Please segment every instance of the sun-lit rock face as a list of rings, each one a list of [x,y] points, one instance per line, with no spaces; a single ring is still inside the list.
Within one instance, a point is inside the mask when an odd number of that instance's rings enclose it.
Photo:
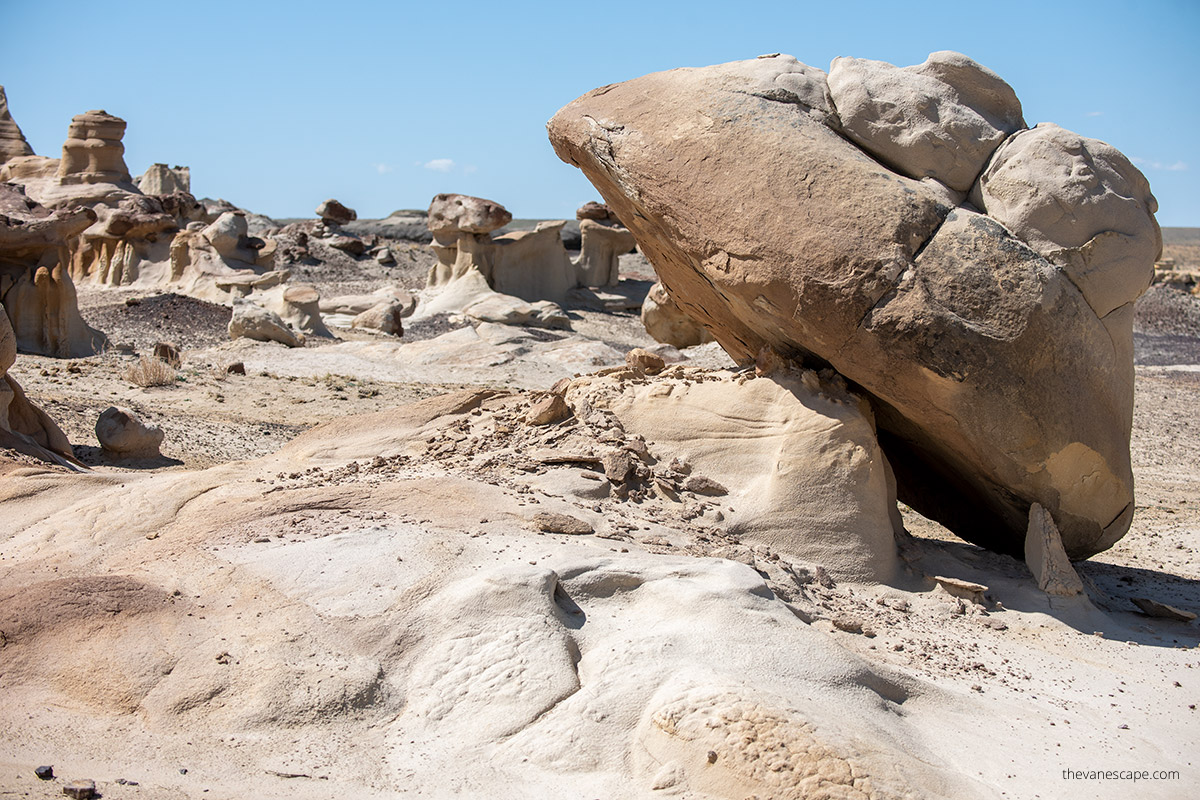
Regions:
[[[813,364],[831,366],[868,392],[902,499],[973,542],[1019,554],[1032,502],[1051,512],[1069,554],[1079,558],[1105,549],[1126,532],[1134,509],[1129,443],[1132,415],[1132,302],[1146,287],[1159,246],[1155,201],[1141,173],[1113,148],[1048,125],[1026,130],[1015,94],[995,73],[959,54],[942,52],[913,68],[838,58],[828,75],[787,55],[658,73],[595,90],[563,108],[549,123],[550,138],[562,160],[580,167],[632,233],[680,310],[706,328],[739,363],[750,364],[764,348]]]

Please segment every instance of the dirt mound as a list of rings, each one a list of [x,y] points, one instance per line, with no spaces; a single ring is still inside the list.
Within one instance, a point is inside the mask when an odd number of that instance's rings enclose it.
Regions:
[[[142,297],[133,296],[96,305],[83,311],[92,325],[103,331],[112,331],[110,338],[117,344],[131,343],[138,351],[152,348],[157,341],[170,341],[184,349],[196,349],[213,346],[228,340],[227,326],[231,317],[231,309],[222,305],[173,293],[168,293]]]

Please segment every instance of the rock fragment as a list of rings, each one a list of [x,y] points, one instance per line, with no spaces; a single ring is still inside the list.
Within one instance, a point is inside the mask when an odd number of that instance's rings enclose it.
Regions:
[[[1048,594],[1060,596],[1071,596],[1083,593],[1082,582],[1072,566],[1063,546],[1058,530],[1052,517],[1040,504],[1034,503],[1029,510],[1029,521],[1025,544],[1025,560],[1036,580],[1039,588]]]
[[[1148,598],[1132,597],[1131,601],[1144,613],[1148,616],[1185,622],[1191,622],[1197,618],[1197,614]]]
[[[590,523],[571,515],[555,512],[539,512],[532,517],[531,523],[536,529],[545,532],[572,535],[589,535],[594,533],[594,528]]]
[[[934,576],[933,578],[943,590],[952,596],[978,604],[982,603],[984,593],[989,589],[985,585],[954,578],[942,576]]]
[[[88,800],[96,796],[96,790],[95,781],[88,779],[83,779],[74,781],[63,786],[63,794],[75,800]]]
[[[553,393],[532,404],[525,417],[525,421],[531,425],[540,426],[553,424],[568,418],[572,413],[571,409],[564,400],[561,395]]]
[[[233,305],[233,314],[228,326],[228,331],[231,339],[243,337],[261,341],[276,341],[291,347],[303,346],[302,340],[288,327],[278,315],[249,301],[235,301]]]
[[[98,440],[105,451],[120,458],[155,458],[160,456],[160,447],[166,434],[158,426],[146,424],[130,409],[110,406],[101,413],[96,424],[95,431]]]
[[[35,768],[35,775],[41,780],[51,780],[55,777],[52,765],[45,765]]]
[[[658,375],[666,366],[663,358],[642,348],[634,348],[626,354],[626,365],[631,369],[639,374]]]

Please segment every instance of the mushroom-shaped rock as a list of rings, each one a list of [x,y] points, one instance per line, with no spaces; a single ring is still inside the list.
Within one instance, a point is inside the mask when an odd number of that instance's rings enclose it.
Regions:
[[[291,347],[302,346],[303,342],[283,321],[278,315],[249,301],[235,300],[233,304],[233,313],[228,326],[228,331],[231,339],[242,337],[262,341],[276,341]]]
[[[453,243],[459,233],[486,234],[496,230],[511,222],[513,216],[499,203],[481,198],[458,194],[438,194],[433,199],[428,211],[427,224],[436,241],[446,243]]]
[[[852,58],[835,58],[828,75],[829,90],[846,135],[890,167],[912,178],[930,177],[961,193],[968,191],[994,151],[1008,135],[1025,127],[1020,103],[1014,91],[998,75],[962,54],[943,50],[932,54],[920,65],[898,68],[886,62]]]
[[[634,236],[625,228],[615,224],[607,224],[591,219],[583,219],[579,225],[582,239],[581,254],[576,264],[579,274],[579,283],[584,286],[593,287],[616,286],[619,282],[619,256],[631,251],[635,245]]]
[[[1133,507],[1129,444],[1132,419],[1132,336],[1104,324],[1065,271],[1037,253],[995,220],[954,204],[944,187],[898,174],[840,135],[823,73],[782,55],[746,62],[658,73],[591,92],[562,109],[549,123],[549,135],[561,159],[579,166],[622,220],[685,312],[703,324],[738,363],[749,366],[765,345],[789,357],[830,365],[867,392],[904,501],[973,542],[1016,555],[1023,551],[1030,504],[1041,503],[1057,521],[1066,552],[1077,559],[1107,548],[1127,531]],[[946,70],[938,80],[955,82],[961,99],[978,93]]]
[[[1154,263],[1161,253],[1161,233],[1154,215],[1158,205],[1143,174],[1119,151],[1102,141],[1087,138],[1044,122],[1005,141],[971,193],[972,202],[1047,259],[1064,269],[1100,318],[1140,297],[1153,279]]]
[[[317,208],[315,212],[320,219],[327,224],[338,225],[343,225],[357,219],[356,211],[344,205],[335,199],[331,198],[321,203]]]
[[[661,282],[656,282],[651,288],[641,308],[641,318],[648,334],[657,341],[681,349],[712,341],[712,335],[694,319],[686,314],[674,301]]]
[[[320,295],[316,288],[310,285],[294,285],[285,287],[282,292],[279,313],[280,318],[291,327],[307,335],[312,335],[324,338],[335,338],[324,322],[319,307]]]
[[[159,427],[146,424],[131,409],[119,407],[108,407],[99,416],[95,429],[97,438],[104,450],[109,453],[122,458],[154,458],[160,456],[160,447],[164,439],[164,433]]]

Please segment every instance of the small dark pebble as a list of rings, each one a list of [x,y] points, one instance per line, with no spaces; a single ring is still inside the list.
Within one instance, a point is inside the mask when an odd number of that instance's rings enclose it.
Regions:
[[[244,362],[235,362],[227,366],[226,370],[227,374],[231,374],[246,375]]]
[[[186,768],[181,768],[178,770],[180,775],[185,775],[188,773],[188,769]]]
[[[42,780],[52,780],[54,777],[53,767],[49,765],[45,765],[43,766],[38,766],[35,770],[35,775]]]

